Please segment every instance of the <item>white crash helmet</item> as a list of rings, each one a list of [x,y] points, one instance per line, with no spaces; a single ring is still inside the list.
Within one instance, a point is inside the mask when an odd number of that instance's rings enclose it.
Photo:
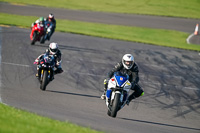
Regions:
[[[133,55],[129,54],[125,54],[122,59],[122,63],[125,68],[127,69],[131,69],[134,64],[134,59]]]
[[[54,42],[52,42],[51,44],[50,42],[49,49],[50,53],[54,55],[55,54],[57,53],[58,49],[58,44]]]
[[[51,12],[48,17],[50,18],[48,19],[53,19],[54,17],[54,16]]]

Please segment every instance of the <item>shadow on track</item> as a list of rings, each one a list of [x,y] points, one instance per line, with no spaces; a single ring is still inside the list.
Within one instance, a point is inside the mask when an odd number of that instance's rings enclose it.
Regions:
[[[154,122],[148,121],[139,120],[126,118],[118,117],[120,119],[128,121],[137,122],[150,124],[164,126],[171,127],[180,128],[194,130],[200,131],[200,128],[195,128],[182,126],[167,124]]]
[[[46,91],[55,93],[59,93],[69,95],[73,95],[85,97],[96,98],[100,99],[100,96],[89,95],[85,94],[81,94],[68,92],[55,91],[51,90],[46,90]]]
[[[83,52],[87,52],[88,54],[88,52],[93,53],[106,53],[111,51],[105,51],[97,49],[99,50],[95,49],[87,48],[84,48],[71,46],[67,46],[65,45],[59,44],[59,49],[63,50],[61,49],[73,51]],[[49,47],[49,44],[36,44],[35,46],[47,48]]]

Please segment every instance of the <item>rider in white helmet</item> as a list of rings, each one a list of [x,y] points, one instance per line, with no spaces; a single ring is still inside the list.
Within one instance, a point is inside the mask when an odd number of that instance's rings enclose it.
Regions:
[[[51,12],[46,19],[46,23],[51,23],[52,25],[52,30],[50,34],[49,38],[46,39],[50,40],[50,38],[55,31],[56,27],[56,21],[54,16]]]
[[[138,74],[139,72],[138,67],[134,60],[134,58],[132,54],[126,54],[122,57],[122,61],[121,61],[118,63],[117,64],[108,74],[108,78],[104,80],[104,92],[101,97],[103,99],[107,98],[106,97],[105,95],[106,93],[109,79],[113,76],[114,72],[119,71],[123,73],[127,73],[129,76],[129,80],[132,84],[132,88],[131,89],[135,91],[128,97],[127,105],[129,105],[130,101],[133,99],[143,95],[144,93],[144,92],[140,86],[138,84],[139,80],[139,76]]]
[[[134,64],[134,57],[130,54],[125,54],[122,59],[122,62],[123,66],[127,69],[131,69]]]
[[[58,47],[58,44],[54,42],[50,43],[48,50],[47,48],[45,52],[45,53],[40,55],[40,57],[39,55],[37,59],[36,57],[35,64],[39,64],[39,62],[42,56],[43,55],[47,53],[47,54],[52,55],[54,56],[56,63],[55,61],[56,66],[55,64],[56,70],[54,71],[55,73],[55,74],[64,72],[63,71],[61,65],[62,60],[61,59],[61,52]],[[38,73],[37,72],[36,77],[38,77]],[[37,69],[38,71],[38,66]]]

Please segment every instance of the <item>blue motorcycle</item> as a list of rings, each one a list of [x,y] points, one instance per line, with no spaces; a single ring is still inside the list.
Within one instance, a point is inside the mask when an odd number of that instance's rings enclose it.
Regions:
[[[113,77],[108,81],[108,86],[106,94],[106,103],[108,110],[107,114],[112,117],[116,117],[118,111],[123,108],[126,104],[127,98],[128,100],[129,92],[132,86],[130,82],[129,81],[129,76],[120,72],[115,72]]]

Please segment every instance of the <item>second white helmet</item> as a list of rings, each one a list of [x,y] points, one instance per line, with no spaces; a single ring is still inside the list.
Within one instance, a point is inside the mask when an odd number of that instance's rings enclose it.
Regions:
[[[51,54],[56,54],[58,50],[58,44],[54,42],[52,42],[51,44],[50,42],[49,49],[49,50]]]
[[[54,16],[51,12],[48,17],[51,19],[55,18],[54,17]]]
[[[122,59],[122,63],[125,68],[127,69],[131,69],[134,64],[134,59],[133,55],[129,54],[125,54]]]

